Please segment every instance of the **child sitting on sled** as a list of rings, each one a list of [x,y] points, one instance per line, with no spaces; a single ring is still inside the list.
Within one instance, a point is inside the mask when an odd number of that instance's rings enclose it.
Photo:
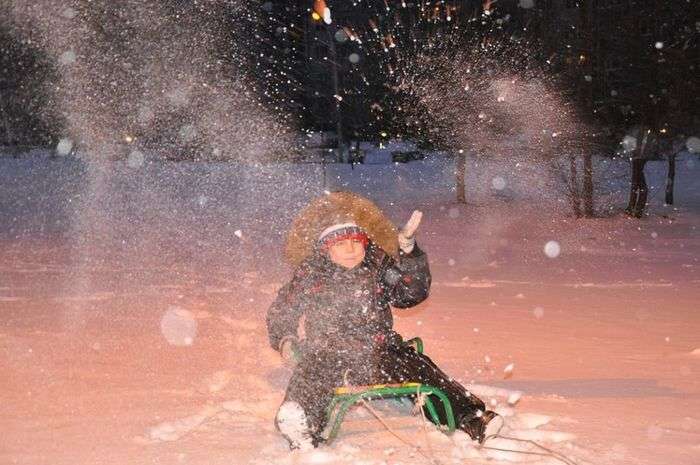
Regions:
[[[484,403],[439,369],[430,358],[405,345],[400,335],[394,331],[391,308],[409,308],[428,298],[431,278],[426,254],[416,244],[414,236],[422,215],[416,210],[400,233],[373,202],[351,192],[335,192],[317,199],[305,208],[295,220],[287,240],[287,258],[296,268],[290,282],[283,286],[267,313],[267,327],[271,346],[283,353],[293,346],[299,355],[282,404],[276,416],[276,426],[293,448],[310,449],[323,442],[322,434],[327,422],[326,411],[336,388],[345,384],[362,385],[386,383],[418,382],[442,389],[451,403],[458,427],[480,443],[489,434],[487,427],[496,414],[486,409]],[[303,316],[303,340],[296,331]]]

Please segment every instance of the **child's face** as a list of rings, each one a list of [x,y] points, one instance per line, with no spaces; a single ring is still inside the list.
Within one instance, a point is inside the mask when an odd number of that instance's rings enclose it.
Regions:
[[[352,269],[361,263],[365,256],[365,245],[361,240],[348,238],[334,243],[328,249],[328,253],[331,261],[347,269]]]

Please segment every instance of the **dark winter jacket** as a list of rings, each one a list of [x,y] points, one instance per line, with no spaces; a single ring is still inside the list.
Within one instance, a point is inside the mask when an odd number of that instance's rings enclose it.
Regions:
[[[270,344],[277,351],[284,336],[297,336],[297,330],[302,316],[305,336],[303,353],[308,355],[326,350],[351,349],[355,356],[371,353],[397,335],[392,331],[393,321],[390,305],[399,308],[406,308],[416,305],[426,299],[429,293],[431,278],[426,254],[416,246],[410,254],[400,253],[397,261],[370,241],[363,262],[355,268],[348,270],[332,262],[325,252],[317,249],[297,267],[291,281],[280,290],[277,298],[268,310],[267,323]]]

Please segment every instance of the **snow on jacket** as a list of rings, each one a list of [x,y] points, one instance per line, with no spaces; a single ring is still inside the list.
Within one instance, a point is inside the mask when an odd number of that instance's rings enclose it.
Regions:
[[[286,336],[296,336],[302,315],[305,338],[303,352],[312,354],[320,351],[350,348],[361,355],[371,353],[397,335],[392,331],[393,319],[390,307],[405,308],[414,306],[426,299],[429,293],[431,278],[426,254],[416,245],[410,254],[399,253],[398,261],[371,241],[367,247],[364,261],[356,267],[348,270],[332,262],[327,254],[317,249],[297,267],[290,282],[283,287],[267,313],[267,327],[271,346],[278,351],[281,340]]]

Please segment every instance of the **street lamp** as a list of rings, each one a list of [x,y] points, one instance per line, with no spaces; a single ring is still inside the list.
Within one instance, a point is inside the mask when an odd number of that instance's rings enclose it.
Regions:
[[[333,89],[333,97],[336,115],[336,129],[338,144],[338,150],[343,161],[347,161],[347,153],[344,140],[341,113],[341,102],[342,98],[339,88],[338,59],[334,36],[328,27],[331,23],[331,13],[324,0],[314,0],[314,3],[311,16],[315,22],[321,22],[323,19],[323,29],[329,39],[327,43],[330,54],[331,74]]]
[[[314,0],[314,3],[312,13],[312,17],[315,21],[319,21],[323,20],[324,24],[331,24],[331,14],[330,10],[327,6],[325,0]]]

